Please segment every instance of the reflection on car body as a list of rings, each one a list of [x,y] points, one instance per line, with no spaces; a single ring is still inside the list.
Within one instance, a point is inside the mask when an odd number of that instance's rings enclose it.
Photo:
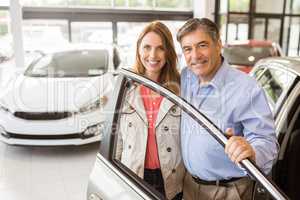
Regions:
[[[141,84],[154,90],[164,96],[182,109],[182,112],[191,116],[200,126],[204,128],[224,147],[227,141],[227,139],[219,128],[210,122],[210,120],[203,115],[191,105],[181,98],[162,87],[147,79],[127,70],[122,69],[115,88],[113,101],[110,101],[110,107],[111,115],[107,117],[107,122],[104,137],[101,143],[100,152],[97,156],[96,162],[90,178],[87,195],[88,199],[163,199],[159,193],[146,183],[117,159],[115,159],[117,144],[120,112],[129,87],[132,83],[137,84]],[[258,168],[250,160],[246,159],[240,163],[252,177],[262,184],[266,190],[270,192],[275,199],[288,199],[273,183],[272,181],[268,180]]]

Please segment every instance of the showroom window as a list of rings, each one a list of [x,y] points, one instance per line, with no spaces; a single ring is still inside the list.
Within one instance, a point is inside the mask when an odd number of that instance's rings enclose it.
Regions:
[[[38,50],[38,45],[43,43],[30,42],[32,37],[27,37],[36,34],[41,41],[46,42],[44,35],[51,33],[49,44],[39,45],[43,48],[54,48],[61,47],[69,43],[88,43],[97,46],[109,46],[116,47],[119,53],[121,60],[121,66],[126,67],[130,67],[134,64],[135,56],[135,45],[138,35],[144,26],[151,21],[158,20],[165,22],[173,34],[174,38],[178,29],[185,21],[193,16],[192,7],[192,0],[188,0],[180,1],[176,0],[172,1],[166,0],[75,0],[68,0],[64,1],[58,0],[22,0],[24,24],[23,22],[24,41],[26,50]],[[180,46],[176,40],[175,43],[176,49],[178,53],[179,63],[185,65]],[[29,30],[31,26],[33,30]]]
[[[131,8],[138,9],[136,8],[145,9],[164,9],[187,10],[192,10],[193,0],[172,0],[174,1],[166,0],[24,0],[22,1],[24,6],[48,6],[71,7],[89,7],[112,8]]]
[[[61,0],[20,0],[20,1],[23,5],[24,6],[65,6],[69,5],[66,3],[69,1]]]
[[[10,19],[9,12],[6,10],[0,10],[0,65],[10,60],[13,56],[12,37],[9,28]]]
[[[0,6],[9,6],[9,1],[11,0],[0,0]]]
[[[118,22],[117,24],[118,30],[118,34],[117,42],[118,46],[120,49],[120,55],[122,62],[123,66],[130,67],[134,64],[135,58],[136,44],[139,33],[141,32],[143,28],[147,23],[143,22]]]
[[[89,43],[94,44],[99,46],[104,45],[112,45],[113,41],[112,32],[112,23],[110,22],[72,22],[71,25],[71,34],[72,36],[71,41],[74,43]]]
[[[273,13],[281,14],[283,12],[284,0],[276,0],[276,2],[275,4],[273,0],[266,0],[262,1],[256,1],[256,5],[255,10],[257,13],[270,13],[275,14]],[[273,6],[268,6],[268,5],[272,5]]]
[[[26,52],[30,52],[39,50],[44,51],[58,50],[65,46],[68,42],[68,30],[67,21],[63,20],[23,20],[23,36],[24,48]]]
[[[270,0],[262,1],[240,0],[216,0],[216,13],[218,13],[215,18],[220,27],[222,41],[225,43],[229,43],[235,40],[255,39],[264,40],[269,40],[278,43],[282,48],[285,54],[291,56],[300,56],[300,37],[299,33],[300,7],[300,0],[278,0],[274,5],[274,1]]]

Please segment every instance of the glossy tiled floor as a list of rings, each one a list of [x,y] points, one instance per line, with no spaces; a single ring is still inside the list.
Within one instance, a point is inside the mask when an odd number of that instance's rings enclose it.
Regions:
[[[86,200],[86,194],[87,182],[95,160],[99,145],[99,143],[96,143],[83,146],[51,147],[35,147],[11,146],[0,142],[0,199],[3,200]]]

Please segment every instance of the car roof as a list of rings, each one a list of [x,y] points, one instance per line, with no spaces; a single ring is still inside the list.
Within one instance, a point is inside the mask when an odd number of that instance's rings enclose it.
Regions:
[[[270,58],[265,58],[260,60],[256,65],[260,65],[264,64],[275,63],[281,66],[290,71],[291,71],[299,76],[300,76],[300,57],[268,57]]]

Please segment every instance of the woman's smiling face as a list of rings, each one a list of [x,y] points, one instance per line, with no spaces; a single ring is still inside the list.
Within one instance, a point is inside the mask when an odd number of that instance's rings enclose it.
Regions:
[[[142,63],[145,68],[145,74],[148,78],[152,79],[156,79],[158,78],[162,68],[163,68],[166,62],[165,51],[165,49],[162,40],[160,36],[154,32],[150,32],[145,35],[141,41],[139,48],[139,52],[140,58]]]

